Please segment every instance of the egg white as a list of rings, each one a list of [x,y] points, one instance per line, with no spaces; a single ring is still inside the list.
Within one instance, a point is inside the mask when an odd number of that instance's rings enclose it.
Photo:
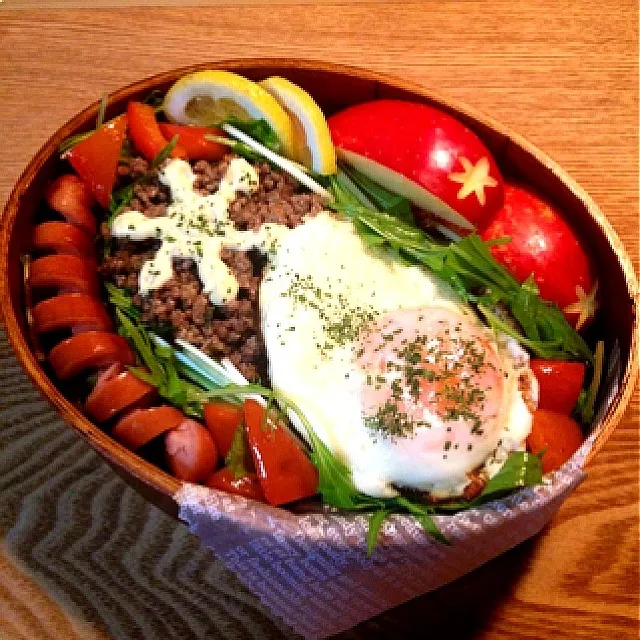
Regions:
[[[283,235],[273,254],[261,285],[260,298],[262,329],[267,352],[272,386],[298,405],[316,433],[334,454],[350,467],[355,487],[368,495],[386,497],[397,495],[396,487],[419,489],[439,498],[460,495],[469,480],[466,474],[483,463],[486,476],[496,474],[510,451],[521,447],[531,428],[531,415],[518,387],[518,379],[528,368],[528,356],[513,342],[502,341],[495,347],[501,355],[505,380],[501,410],[472,453],[461,451],[447,457],[427,451],[430,438],[434,438],[434,429],[445,429],[445,424],[434,424],[430,429],[417,427],[412,437],[388,438],[372,432],[364,423],[361,395],[365,374],[355,361],[356,335],[359,325],[393,310],[436,307],[449,309],[469,321],[479,323],[473,311],[446,286],[425,270],[366,246],[349,221],[337,219],[332,213],[324,212]],[[486,328],[488,339],[495,343],[494,335]]]

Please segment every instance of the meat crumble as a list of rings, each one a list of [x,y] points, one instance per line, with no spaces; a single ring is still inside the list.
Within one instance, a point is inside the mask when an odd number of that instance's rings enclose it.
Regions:
[[[134,303],[141,308],[141,321],[169,330],[175,337],[188,341],[216,360],[227,356],[248,380],[264,380],[266,373],[266,356],[260,330],[259,287],[264,260],[256,251],[244,252],[224,247],[221,256],[239,283],[238,297],[221,305],[213,305],[202,287],[194,261],[187,259],[173,259],[174,277],[162,287],[145,296],[138,294],[138,275],[143,264],[153,257],[159,245],[157,241],[135,242],[114,238],[114,249],[101,266],[102,275],[117,286],[130,290],[134,295]],[[308,193],[299,193],[297,185],[289,175],[274,169],[264,162],[255,165],[259,178],[258,190],[250,195],[239,194],[229,208],[229,216],[239,230],[256,230],[265,222],[282,224],[292,228],[302,223],[303,217],[318,214],[323,208],[320,196]],[[147,176],[134,187],[134,196],[127,208],[138,210],[150,217],[164,216],[170,200],[168,189],[158,180],[157,170],[150,171],[148,163],[143,158],[135,157],[128,164],[119,166],[120,179],[129,180]],[[234,155],[227,155],[218,162],[197,161],[192,165],[196,178],[194,189],[202,195],[215,193]],[[108,238],[108,228],[102,231]]]

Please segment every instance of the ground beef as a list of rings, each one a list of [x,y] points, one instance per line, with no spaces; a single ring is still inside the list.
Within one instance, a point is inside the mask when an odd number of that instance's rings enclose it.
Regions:
[[[182,338],[216,359],[228,357],[249,380],[266,379],[266,356],[260,332],[258,292],[263,261],[257,253],[240,252],[225,248],[221,256],[239,282],[239,292],[236,299],[215,307],[203,292],[195,264],[190,260],[174,260],[174,278],[160,289],[144,297],[136,294],[133,301],[142,308],[141,319],[161,330],[169,329],[175,337]],[[319,195],[297,193],[297,185],[288,175],[270,168],[267,163],[255,165],[259,175],[259,189],[250,196],[239,196],[230,207],[230,217],[239,229],[257,229],[263,222],[274,222],[293,227],[301,223],[304,216],[314,214],[323,209]],[[105,259],[101,268],[104,277],[120,287],[126,287],[134,293],[138,291],[138,275],[144,262],[152,258],[158,247],[157,241],[135,242],[117,240],[111,256]],[[135,158],[119,169],[120,180],[146,178],[134,187],[134,198],[128,206],[152,217],[165,215],[170,198],[168,191],[157,179],[157,172],[149,172],[148,162],[141,158]],[[196,178],[195,189],[203,195],[215,192],[233,156],[228,155],[217,163],[198,161],[193,167]]]
[[[318,195],[296,193],[297,185],[293,178],[287,174],[273,169],[266,163],[255,164],[259,177],[259,185],[257,191],[250,195],[239,195],[230,206],[229,214],[239,230],[256,229],[265,222],[279,223],[294,227],[300,224],[304,216],[317,213],[322,209],[322,201]],[[220,162],[215,164],[204,161],[197,162],[194,166],[196,177],[195,189],[204,194],[216,191],[229,163],[234,156],[228,154]]]

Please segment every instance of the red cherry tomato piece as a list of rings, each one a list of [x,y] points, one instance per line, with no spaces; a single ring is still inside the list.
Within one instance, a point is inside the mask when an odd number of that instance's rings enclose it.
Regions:
[[[200,160],[215,161],[221,159],[225,154],[229,152],[229,147],[207,139],[203,136],[209,134],[223,137],[227,137],[224,131],[220,129],[207,127],[178,125],[163,123],[159,123],[160,130],[166,140],[171,140],[175,135],[179,135],[178,142],[185,150],[187,158],[193,160]]]
[[[29,269],[29,284],[31,288],[52,289],[85,293],[95,297],[99,297],[100,287],[95,261],[71,255],[57,254],[38,258],[31,263]]]
[[[106,123],[88,137],[77,144],[67,152],[66,157],[103,208],[108,208],[112,191],[114,185],[127,122],[126,116],[123,114]]]
[[[527,439],[527,447],[529,451],[535,454],[545,451],[542,458],[542,471],[546,473],[557,469],[565,463],[582,444],[583,438],[581,429],[577,422],[565,415],[549,411],[537,410],[533,416],[532,430]]]
[[[229,468],[225,467],[212,474],[207,480],[205,484],[212,488],[238,495],[261,502],[266,502],[260,481],[257,475],[252,473],[237,480]]]
[[[147,160],[152,161],[163,148],[168,144],[169,140],[164,137],[158,125],[153,107],[144,103],[134,102],[129,102],[127,110],[127,114],[129,135],[135,147]],[[170,154],[172,158],[187,158],[186,150],[178,143]]]
[[[101,376],[86,401],[85,410],[96,422],[103,422],[133,407],[140,408],[146,407],[156,396],[156,388],[142,380],[129,371],[122,371],[120,366],[116,370],[112,369],[106,374]]]
[[[176,427],[185,420],[184,414],[175,407],[163,406],[135,410],[121,418],[112,430],[112,436],[128,448],[134,451],[147,444],[160,435]]]
[[[97,222],[91,210],[94,199],[84,182],[77,176],[73,174],[64,174],[55,179],[49,186],[45,193],[45,200],[52,209],[64,216],[68,222],[81,228],[92,236],[96,234]]]
[[[94,369],[110,365],[116,362],[131,366],[135,360],[134,355],[125,339],[113,333],[93,332],[76,335],[61,342],[52,349],[49,355],[50,362],[58,378],[64,380],[72,377],[88,369]]]
[[[530,366],[539,384],[539,398],[538,409],[552,411],[566,415],[570,414],[575,406],[583,384],[585,373],[585,364],[578,362],[566,362],[553,360],[531,359]]]
[[[43,301],[35,305],[32,311],[34,330],[38,333],[44,333],[65,328],[71,328],[77,333],[85,331],[111,331],[113,327],[113,322],[101,302],[95,298],[86,294],[78,293],[66,293]]]
[[[521,283],[532,274],[542,298],[555,303],[562,309],[576,302],[593,288],[593,277],[586,253],[577,236],[558,211],[548,203],[530,191],[516,185],[505,185],[505,203],[482,233],[483,240],[492,240],[504,237],[511,237],[510,243],[491,246],[491,253]],[[578,320],[577,314],[567,313],[567,318],[574,322]]]
[[[219,455],[224,458],[227,454],[233,441],[235,432],[243,417],[243,410],[242,406],[226,402],[211,402],[204,405],[203,410],[205,424],[214,439]]]
[[[250,448],[265,497],[270,504],[277,506],[312,496],[317,492],[318,480],[318,472],[293,436],[282,426],[269,419],[263,426],[265,408],[255,400],[247,399],[244,404],[244,416]]]
[[[70,254],[89,258],[94,256],[95,245],[92,238],[80,228],[67,222],[55,221],[40,223],[35,227],[32,240],[33,248],[40,251],[47,251],[64,254]]]
[[[185,419],[176,427],[167,432],[165,436],[166,458],[168,466],[175,477],[188,482],[202,482],[211,475],[217,464],[218,456],[213,439],[208,431],[197,421],[190,419]]]

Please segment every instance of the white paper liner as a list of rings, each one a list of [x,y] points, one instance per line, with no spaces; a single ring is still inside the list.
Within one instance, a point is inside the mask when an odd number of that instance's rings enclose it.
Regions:
[[[587,477],[582,468],[597,435],[603,418],[619,387],[620,373],[620,354],[616,344],[611,353],[599,411],[592,432],[572,458],[539,486],[526,488],[504,499],[451,516],[436,516],[437,525],[453,544],[447,546],[431,539],[411,516],[393,515],[384,524],[377,546],[372,556],[366,554],[367,515],[319,513],[299,515],[204,487],[185,484],[175,496],[180,508],[179,514],[189,527],[262,602],[270,611],[305,638],[322,638],[345,630],[392,607],[456,579],[539,532],[567,497]]]

